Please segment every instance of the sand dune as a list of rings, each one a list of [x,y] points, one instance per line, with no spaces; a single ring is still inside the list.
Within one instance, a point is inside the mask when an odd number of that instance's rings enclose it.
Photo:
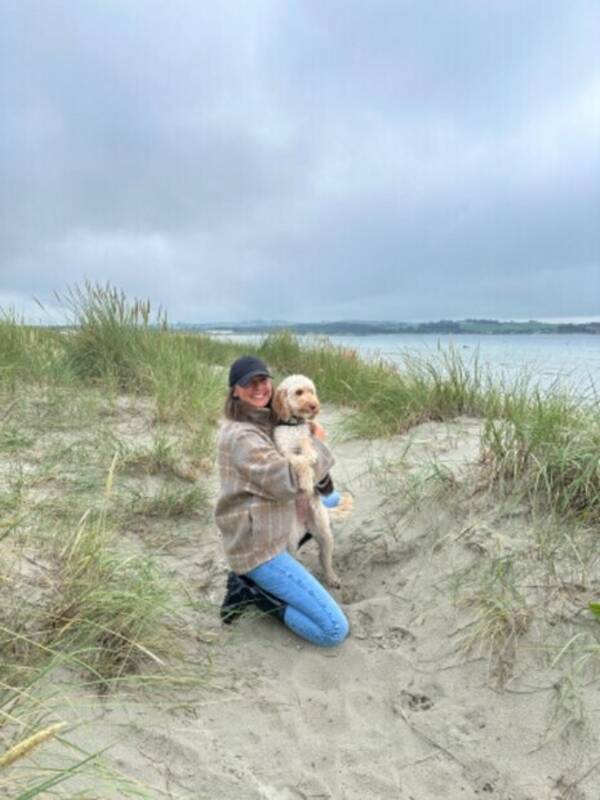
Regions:
[[[597,766],[598,692],[592,681],[580,689],[588,723],[576,719],[561,727],[556,722],[557,696],[565,676],[540,649],[544,637],[529,618],[499,648],[478,647],[473,608],[466,601],[478,588],[467,569],[521,545],[532,524],[526,508],[514,504],[492,505],[490,496],[479,497],[475,508],[462,502],[478,481],[479,423],[473,420],[424,424],[404,435],[381,441],[341,441],[338,435],[340,413],[330,408],[323,415],[337,460],[334,474],[338,487],[353,493],[355,511],[336,529],[336,563],[344,582],[338,596],[352,624],[351,637],[338,649],[322,650],[304,643],[273,620],[246,614],[233,627],[222,630],[214,607],[198,618],[199,644],[190,643],[190,658],[208,635],[215,638],[215,667],[220,686],[191,704],[174,695],[162,708],[110,699],[102,702],[95,725],[80,730],[81,744],[112,745],[108,756],[120,770],[155,788],[157,796],[257,800],[295,800],[311,798],[436,800],[483,797],[523,800],[561,799],[592,800],[600,796],[600,771]],[[226,571],[216,529],[210,522],[194,548],[184,548],[169,556],[171,569],[187,575],[190,585],[217,606],[222,596]],[[319,575],[316,547],[307,545],[301,559]]]

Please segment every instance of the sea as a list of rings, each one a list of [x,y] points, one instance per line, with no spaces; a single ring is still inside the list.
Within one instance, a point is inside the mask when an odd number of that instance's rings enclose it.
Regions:
[[[452,349],[459,354],[468,369],[474,369],[476,365],[507,388],[527,375],[531,388],[536,387],[543,391],[566,390],[587,401],[600,402],[600,335],[588,334],[512,334],[476,335],[469,334],[453,335],[427,334],[375,334],[362,336],[339,335],[326,337],[333,344],[356,350],[360,356],[368,360],[383,359],[401,366],[410,357],[439,358],[444,352]],[[229,338],[254,344],[260,342],[263,336],[235,334],[221,334]],[[308,345],[324,339],[312,335],[299,337]]]

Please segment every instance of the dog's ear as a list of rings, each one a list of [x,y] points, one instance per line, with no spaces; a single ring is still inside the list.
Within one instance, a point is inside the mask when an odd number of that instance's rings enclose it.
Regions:
[[[278,388],[274,394],[272,405],[273,410],[278,419],[284,422],[288,421],[291,415],[288,402],[287,401],[287,388]]]

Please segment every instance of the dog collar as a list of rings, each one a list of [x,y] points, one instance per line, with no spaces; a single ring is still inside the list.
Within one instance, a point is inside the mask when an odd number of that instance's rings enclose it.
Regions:
[[[291,420],[285,421],[281,421],[283,420],[278,421],[277,425],[292,426],[297,426],[303,424],[305,421],[301,419],[296,417],[293,417],[289,419]]]

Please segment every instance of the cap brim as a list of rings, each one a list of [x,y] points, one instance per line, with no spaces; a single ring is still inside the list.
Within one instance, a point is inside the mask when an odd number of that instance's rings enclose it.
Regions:
[[[238,385],[245,387],[251,382],[253,378],[257,377],[272,378],[272,376],[267,372],[261,370],[259,371],[254,371],[247,374],[242,379],[238,381]]]

